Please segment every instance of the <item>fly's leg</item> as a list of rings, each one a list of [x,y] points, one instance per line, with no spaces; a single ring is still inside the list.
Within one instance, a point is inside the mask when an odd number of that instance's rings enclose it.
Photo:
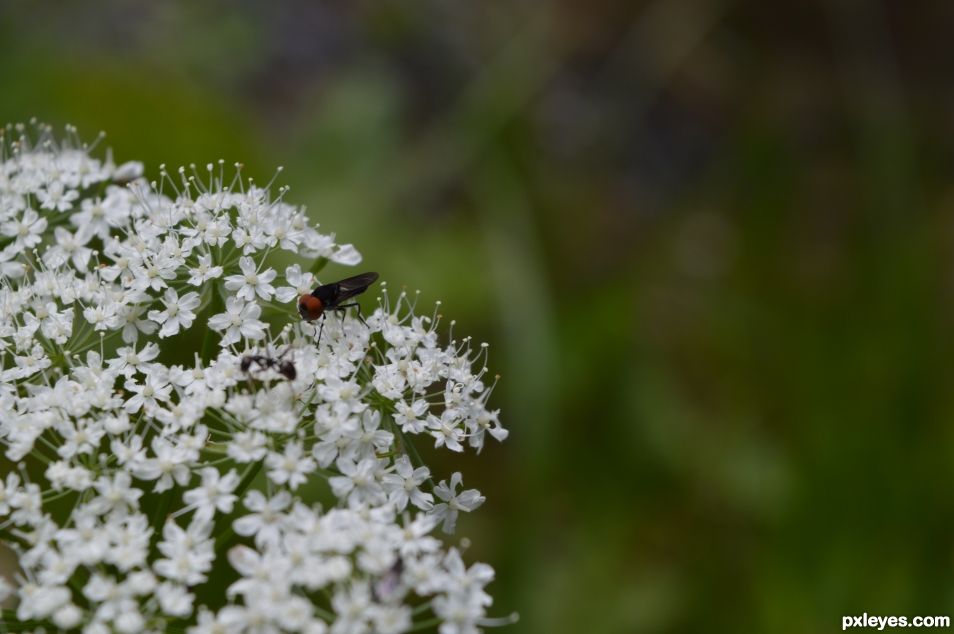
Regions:
[[[366,327],[368,327],[368,325],[364,319],[361,312],[361,305],[357,302],[351,302],[353,303],[341,304],[334,309],[341,310],[346,308],[355,307],[359,321]]]
[[[323,331],[324,324],[325,322],[326,314],[323,313],[321,317],[321,323],[319,329],[318,337],[316,343],[316,348],[320,346],[320,343]]]

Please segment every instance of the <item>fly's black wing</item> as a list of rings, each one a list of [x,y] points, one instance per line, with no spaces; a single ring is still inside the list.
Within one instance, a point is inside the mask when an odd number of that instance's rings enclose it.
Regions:
[[[379,275],[375,272],[368,272],[338,281],[339,293],[346,294],[349,298],[364,291],[378,279]]]
[[[344,279],[336,283],[338,290],[336,303],[340,303],[363,292],[378,279],[379,275],[375,272],[368,272]]]
[[[378,279],[379,275],[375,272],[368,272],[344,279],[334,283],[319,286],[311,294],[318,297],[327,308],[332,308],[336,305],[363,292]]]

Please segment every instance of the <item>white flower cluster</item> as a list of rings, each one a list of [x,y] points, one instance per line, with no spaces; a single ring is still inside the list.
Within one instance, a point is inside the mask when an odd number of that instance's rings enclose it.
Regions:
[[[412,439],[457,452],[482,449],[487,433],[501,441],[508,435],[487,405],[486,347],[472,348],[469,338],[440,343],[437,314],[414,315],[414,299],[384,294],[368,319],[330,314],[318,343],[315,325],[299,320],[293,301],[316,286],[315,274],[325,261],[354,266],[359,252],[310,226],[303,211],[236,175],[227,182],[222,164],[184,170],[148,185],[139,164],[100,160],[69,131],[65,141],[56,141],[47,128],[7,127],[0,171],[0,439],[7,462],[0,465],[0,540],[15,553],[19,567],[11,579],[0,578],[0,600],[8,596],[3,625],[12,631],[140,632],[389,634],[436,626],[442,634],[462,634],[510,621],[486,618],[491,567],[464,564],[460,553],[433,534],[439,528],[452,533],[459,513],[472,511],[485,501],[477,490],[464,490],[460,472],[440,481],[422,464]],[[282,276],[267,264],[268,253],[280,250],[317,262],[310,269],[289,265]],[[273,337],[265,315],[280,328]]]

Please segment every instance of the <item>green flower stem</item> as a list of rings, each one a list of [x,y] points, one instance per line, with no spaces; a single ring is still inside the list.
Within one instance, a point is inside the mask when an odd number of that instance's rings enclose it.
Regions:
[[[32,632],[42,627],[45,623],[38,621],[17,621],[15,610],[3,609],[3,617],[0,621],[0,631],[11,632]]]
[[[431,619],[423,621],[414,625],[413,627],[405,631],[410,632],[418,631],[430,628],[440,624],[442,619],[436,617]]]
[[[328,263],[328,259],[323,257],[318,257],[312,264],[308,271],[314,275],[317,276],[324,267]]]
[[[215,355],[217,334],[210,328],[206,325],[201,354],[202,362],[207,366]],[[224,311],[224,302],[218,287],[218,284],[212,283],[210,304],[207,313],[207,317],[220,313]]]
[[[412,610],[412,615],[416,616],[427,611],[432,607],[430,602],[426,602],[415,606]]]
[[[262,461],[257,461],[250,464],[234,492],[239,501],[245,491],[249,488],[262,467]],[[231,523],[216,537],[215,544],[216,557],[228,546],[231,544],[235,535]]]
[[[162,493],[156,507],[151,523],[156,535],[161,535],[163,526],[168,515],[173,495],[174,486],[168,490]]]

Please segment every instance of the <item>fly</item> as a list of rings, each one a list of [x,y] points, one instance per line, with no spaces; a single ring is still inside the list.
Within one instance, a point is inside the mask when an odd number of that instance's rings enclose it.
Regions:
[[[368,326],[361,314],[359,302],[353,301],[347,301],[367,290],[380,276],[375,272],[367,272],[332,283],[317,286],[310,294],[304,294],[300,296],[298,304],[298,312],[304,320],[311,322],[321,318],[322,322],[319,330],[318,343],[320,342],[326,311],[344,312],[347,308],[356,307],[358,319],[366,326]]]

